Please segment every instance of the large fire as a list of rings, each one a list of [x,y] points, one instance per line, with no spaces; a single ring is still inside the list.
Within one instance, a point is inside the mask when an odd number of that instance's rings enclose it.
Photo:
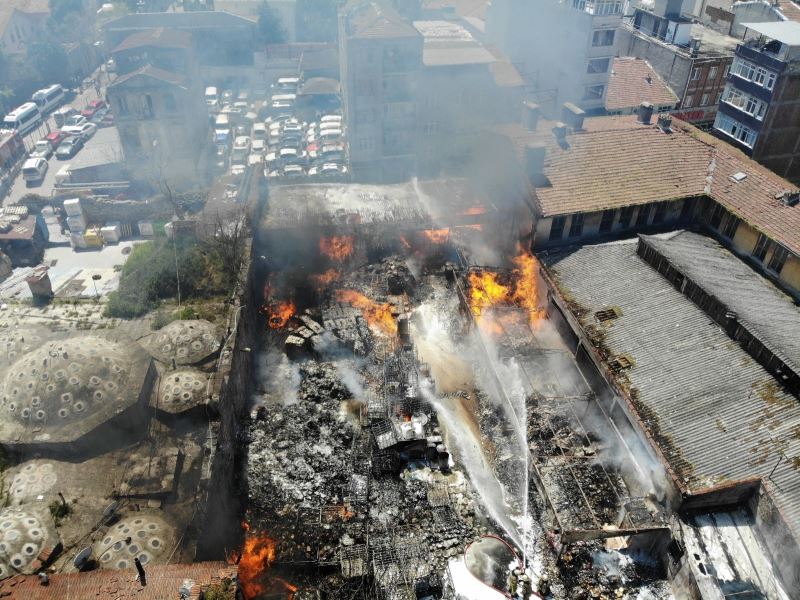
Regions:
[[[371,329],[376,330],[388,336],[395,336],[397,333],[397,324],[392,314],[390,305],[377,303],[357,291],[348,289],[336,290],[336,297],[338,301],[347,303],[356,308],[360,309],[365,319],[368,323]]]
[[[537,281],[538,263],[537,259],[523,250],[513,260],[515,267],[513,271],[513,279],[507,284],[501,282],[499,274],[491,271],[480,271],[469,273],[468,277],[469,287],[469,304],[476,321],[480,325],[485,312],[493,307],[503,305],[515,305],[527,310],[531,326],[542,317],[542,312],[538,307],[538,286]]]
[[[310,280],[319,288],[323,288],[339,280],[341,273],[336,270],[331,268],[322,273],[313,275],[310,276]]]
[[[244,596],[247,600],[256,598],[267,590],[264,580],[264,574],[271,564],[275,560],[277,544],[264,533],[251,533],[248,523],[242,523],[246,533],[238,568],[238,580]]]
[[[422,233],[429,241],[435,244],[442,244],[446,243],[449,239],[450,235],[450,231],[447,227],[443,229],[435,229],[423,230]]]
[[[320,252],[332,260],[339,262],[343,262],[353,254],[354,248],[353,236],[332,236],[320,238],[319,245]]]
[[[273,329],[283,329],[288,323],[291,318],[296,312],[296,306],[291,300],[286,301],[272,301],[267,307],[266,312],[268,319],[268,326]]]

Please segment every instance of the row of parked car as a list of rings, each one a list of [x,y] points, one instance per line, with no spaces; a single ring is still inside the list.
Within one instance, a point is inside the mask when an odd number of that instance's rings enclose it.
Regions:
[[[346,157],[344,144],[343,121],[341,115],[323,115],[317,122],[305,123],[293,118],[278,120],[268,124],[268,143],[271,151],[265,156],[265,173],[269,179],[301,179],[308,177],[319,179],[333,179],[342,178],[347,175]]]
[[[108,126],[112,124],[105,101],[101,100],[94,100],[81,113],[71,107],[59,111],[61,119],[57,120],[63,123],[60,129],[52,132],[35,143],[29,157],[23,165],[22,172],[23,178],[30,185],[43,180],[49,168],[48,159],[54,155],[58,160],[67,160],[73,157],[83,148],[85,144],[96,132],[99,126]]]

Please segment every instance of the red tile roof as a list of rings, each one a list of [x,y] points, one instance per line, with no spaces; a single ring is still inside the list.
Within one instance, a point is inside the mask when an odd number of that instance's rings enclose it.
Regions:
[[[190,48],[192,44],[192,37],[190,33],[173,29],[169,29],[162,27],[148,29],[134,33],[123,40],[111,53],[115,53],[132,49],[146,47],[173,48]]]
[[[114,87],[122,85],[135,78],[141,76],[146,76],[171,84],[185,87],[187,79],[183,74],[165,70],[148,64],[133,71],[119,77],[112,82],[109,87]]]
[[[797,190],[795,186],[759,164],[734,147],[675,118],[672,123],[672,133],[664,133],[655,124],[643,125],[635,116],[587,118],[582,131],[570,132],[563,147],[557,142],[549,124],[540,121],[537,131],[528,131],[519,125],[500,127],[499,132],[513,142],[521,164],[525,165],[525,148],[527,144],[543,144],[546,148],[544,172],[550,184],[535,188],[534,207],[539,216],[546,217],[601,210],[705,195],[709,196],[755,228],[800,256],[800,206],[789,207],[782,204],[775,196],[784,190]],[[747,174],[746,178],[736,183],[730,178],[737,172]]]
[[[238,567],[222,562],[204,562],[186,565],[153,565],[145,567],[147,585],[143,587],[139,584],[135,570],[116,571],[112,570],[97,570],[88,572],[50,575],[49,585],[43,586],[36,575],[19,575],[0,581],[0,599],[49,600],[112,600],[179,600],[180,590],[186,580],[193,581],[191,598],[199,598],[199,592],[211,585],[236,576]]]
[[[668,105],[673,106],[678,102],[678,98],[662,79],[652,68],[646,60],[630,57],[614,58],[605,104],[605,108],[610,111],[637,107],[644,101],[650,102],[656,107]]]
[[[786,19],[791,21],[800,22],[800,6],[790,0],[776,0],[776,6],[786,18]]]

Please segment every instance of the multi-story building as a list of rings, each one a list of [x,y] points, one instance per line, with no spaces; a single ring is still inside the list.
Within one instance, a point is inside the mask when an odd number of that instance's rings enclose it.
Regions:
[[[735,58],[713,128],[719,136],[739,147],[746,153],[778,174],[794,182],[800,181],[800,22],[745,23],[750,36],[745,42],[737,46]]]
[[[349,154],[354,175],[362,179],[399,180],[409,177],[414,170],[416,110],[416,87],[422,65],[423,36],[389,5],[379,0],[360,1],[354,0],[345,6],[339,15],[340,73],[345,121],[348,125]]]
[[[8,55],[24,54],[31,42],[41,39],[45,35],[47,22],[50,12],[48,0],[3,0],[0,4],[0,51]]]
[[[626,19],[620,32],[619,55],[646,59],[678,96],[679,104],[675,116],[700,126],[709,126],[713,123],[737,40],[703,25],[695,23],[683,13],[684,5],[690,3],[674,0],[670,2],[661,1],[643,6],[635,6],[631,17]]]
[[[190,33],[164,29],[147,29],[131,35],[113,50],[112,55],[118,68],[117,77],[108,87],[107,96],[116,121],[126,163],[131,173],[137,173],[141,178],[170,191],[182,187],[191,187],[206,171],[203,159],[210,143],[208,115]]]
[[[603,112],[612,60],[617,54],[617,33],[622,21],[622,2],[618,0],[568,0],[564,2],[549,0],[534,2],[527,0],[493,0],[487,10],[486,35],[488,41],[498,47],[521,72],[528,86],[528,92],[541,107],[546,115],[555,116],[564,102],[571,102],[590,114]]]
[[[497,129],[507,137],[525,171],[524,177],[534,187],[530,203],[534,210],[534,250],[619,237],[630,237],[637,233],[697,226],[711,232],[755,268],[800,300],[800,192],[787,181],[754,161],[729,144],[665,114],[656,121],[649,106],[637,116],[603,117],[590,118],[569,128],[533,120],[527,128],[518,124]]]

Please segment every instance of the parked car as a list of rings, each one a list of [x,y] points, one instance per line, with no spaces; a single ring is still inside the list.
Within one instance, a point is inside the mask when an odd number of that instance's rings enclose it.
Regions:
[[[80,137],[85,141],[91,138],[97,130],[97,125],[93,123],[84,123],[83,125],[69,126],[62,128],[62,131],[68,134],[69,136]]]
[[[41,158],[48,159],[52,156],[53,152],[53,147],[49,141],[45,139],[43,139],[36,142],[30,154],[30,158]]]
[[[79,136],[74,136],[68,138],[61,143],[56,151],[56,157],[60,160],[65,160],[73,157],[79,150],[83,148],[84,144],[83,138]]]
[[[336,123],[341,124],[343,119],[341,115],[325,115],[320,118],[320,123]]]
[[[48,141],[53,149],[56,149],[61,142],[68,137],[67,134],[59,130],[57,130],[48,134],[44,139]]]
[[[36,158],[28,158],[23,165],[22,170],[23,179],[30,184],[31,183],[39,182],[43,180],[48,170],[48,162],[44,158],[38,157]]]
[[[308,175],[312,177],[317,176],[327,178],[334,178],[346,175],[347,171],[347,167],[336,163],[323,163],[323,165],[311,167],[308,172]]]
[[[74,114],[68,117],[67,117],[64,123],[64,127],[83,125],[89,121],[83,116],[79,114]]]
[[[256,154],[261,154],[261,155],[265,154],[267,149],[266,142],[262,139],[253,139],[251,143],[251,147],[250,149],[251,153]]]
[[[308,155],[310,160],[322,159],[325,162],[342,162],[344,159],[344,146],[340,144],[325,144],[320,147],[318,144],[310,144],[307,149]]]
[[[291,179],[300,179],[305,177],[306,173],[302,166],[294,164],[290,164],[283,167],[282,174],[284,178]]]
[[[95,115],[99,111],[107,107],[106,101],[99,99],[91,102],[89,104],[85,109],[81,111],[81,115],[88,120],[92,119]]]

